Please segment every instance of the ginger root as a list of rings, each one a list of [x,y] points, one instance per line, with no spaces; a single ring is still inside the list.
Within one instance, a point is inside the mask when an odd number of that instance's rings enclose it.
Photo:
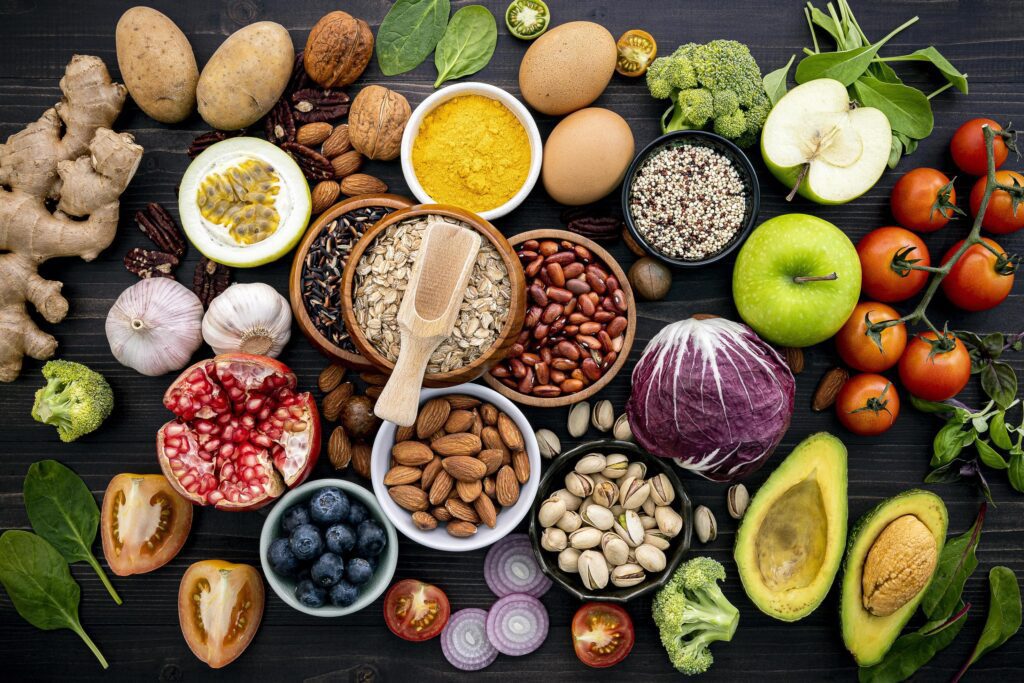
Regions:
[[[99,57],[74,55],[61,80],[62,100],[0,147],[0,382],[14,381],[20,371],[24,354],[40,360],[52,357],[58,344],[55,338],[39,329],[28,315],[24,304],[29,301],[46,321],[59,323],[68,312],[68,302],[60,293],[62,284],[38,276],[37,265],[51,258],[75,256],[91,261],[114,240],[118,221],[119,198],[137,170],[143,151],[131,135],[110,130],[126,99],[125,87],[112,82],[105,65]]]

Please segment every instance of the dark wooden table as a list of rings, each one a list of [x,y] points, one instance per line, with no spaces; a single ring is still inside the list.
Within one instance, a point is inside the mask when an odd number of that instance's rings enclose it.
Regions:
[[[28,360],[19,380],[0,389],[0,528],[28,528],[20,493],[27,466],[42,458],[55,458],[78,471],[98,497],[116,472],[159,472],[154,452],[154,432],[169,416],[159,400],[171,377],[145,378],[118,364],[108,350],[102,324],[112,301],[136,279],[120,263],[128,248],[148,244],[132,223],[131,214],[152,200],[174,207],[176,186],[189,161],[184,152],[193,137],[207,128],[197,116],[173,128],[154,123],[129,102],[116,128],[132,132],[147,151],[138,173],[122,200],[122,224],[116,241],[92,264],[70,258],[45,264],[42,274],[62,280],[72,309],[60,326],[43,325],[60,339],[59,356],[88,364],[108,377],[117,395],[117,411],[99,431],[73,444],[60,444],[53,429],[33,422],[29,414],[42,363]],[[259,565],[258,539],[264,515],[197,509],[191,537],[176,560],[152,574],[114,580],[125,604],[115,607],[93,572],[78,564],[72,571],[82,587],[81,621],[112,664],[106,678],[170,681],[212,679],[211,671],[190,653],[179,630],[176,606],[177,585],[187,565],[213,557]],[[977,115],[1024,123],[1024,43],[1019,2],[854,2],[862,28],[876,39],[916,13],[922,21],[893,41],[893,50],[911,51],[935,41],[954,64],[970,75],[971,95],[945,93],[934,100],[936,131],[898,171],[925,164],[954,171],[946,150],[950,135],[962,121]],[[379,602],[346,619],[325,620],[304,616],[282,603],[268,588],[266,610],[258,636],[243,657],[216,675],[219,680],[419,680],[455,678],[436,641],[416,645],[399,640],[385,628]],[[98,54],[116,75],[114,26],[129,2],[7,0],[0,3],[0,137],[5,138],[36,118],[59,98],[57,83],[72,53]],[[741,611],[741,625],[732,643],[715,645],[710,679],[855,680],[856,669],[839,636],[836,586],[812,616],[788,625],[762,615],[745,596],[730,557],[736,525],[725,512],[725,487],[686,476],[694,500],[712,508],[720,524],[718,540],[698,550],[724,562],[729,576],[724,591]],[[731,38],[747,43],[765,72],[776,68],[810,42],[799,1],[771,2],[633,2],[549,0],[556,23],[580,19],[601,22],[615,35],[636,26],[652,31],[665,53],[684,42]],[[897,425],[881,439],[857,438],[843,431],[831,414],[811,414],[809,398],[820,375],[836,360],[832,345],[824,344],[807,353],[807,368],[797,379],[797,408],[791,427],[773,461],[746,483],[753,491],[794,444],[812,432],[830,429],[849,446],[850,524],[879,500],[922,483],[937,422],[906,407]],[[651,680],[677,677],[660,646],[647,598],[628,605],[638,630],[636,648],[624,664],[601,674],[581,666],[571,651],[569,624],[577,603],[555,587],[543,598],[552,619],[549,637],[539,652],[517,659],[502,656],[479,676],[541,680]],[[344,3],[271,0],[163,1],[153,3],[185,30],[202,65],[229,33],[253,21],[274,20],[288,26],[296,46],[303,46],[308,30],[323,13],[340,6],[378,26],[390,3],[380,0]],[[959,639],[920,673],[920,680],[947,680],[968,654],[980,631],[988,604],[987,571],[1000,562],[1024,575],[1024,497],[1011,491],[1002,472],[989,476],[998,507],[991,508],[978,554],[981,564],[964,596],[976,606]],[[8,597],[0,590],[0,659],[7,680],[103,677],[97,662],[71,631],[39,632],[17,617]],[[641,304],[633,363],[650,337],[666,324],[705,310],[735,316],[730,298],[731,260],[710,268],[676,274],[671,294],[662,302]],[[482,579],[483,552],[455,555],[428,550],[403,539],[396,578],[415,577],[443,586],[455,609],[490,606],[494,599]],[[790,211],[809,211],[841,226],[855,240],[871,229],[891,222],[887,197],[899,172],[888,172],[871,192],[846,207],[819,207],[799,199],[791,206],[754,153],[762,186],[762,219]],[[662,104],[649,98],[642,82],[616,77],[596,104],[616,110],[630,122],[639,148],[655,137]],[[517,92],[518,63],[528,45],[509,36],[500,18],[505,0],[485,2],[499,17],[499,45],[490,66],[473,77]],[[979,330],[1018,330],[1024,322],[1019,294],[991,313],[966,315],[944,310],[932,318]],[[1024,662],[1024,637],[1018,636],[972,668],[971,679],[1019,680]],[[508,236],[532,228],[559,226],[559,208],[539,190],[515,213],[497,223]],[[384,80],[374,61],[359,84],[382,82],[406,95],[414,106],[433,90],[432,60],[412,73]],[[951,533],[966,530],[976,513],[980,497],[964,484],[931,487],[948,503]],[[306,385],[311,387],[325,362],[297,332],[282,357]],[[289,258],[237,274],[238,281],[266,281],[286,293]],[[564,433],[565,409],[525,411],[534,423]],[[966,228],[961,221],[927,240],[933,254],[942,254]],[[400,192],[405,190],[398,163],[371,163],[371,170]],[[629,394],[628,372],[624,372],[602,393],[620,410]],[[187,280],[198,256],[193,248],[179,273]],[[910,81],[935,84],[930,73],[909,71]],[[332,469],[324,456],[312,476],[328,476]],[[632,256],[619,244],[613,251],[627,266]],[[555,123],[550,117],[537,117],[545,135]],[[1019,235],[1003,246],[1024,248]],[[978,396],[972,384],[966,400]],[[970,188],[960,180],[961,197]]]

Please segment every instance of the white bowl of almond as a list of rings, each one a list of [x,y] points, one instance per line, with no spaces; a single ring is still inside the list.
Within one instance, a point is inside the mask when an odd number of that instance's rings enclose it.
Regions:
[[[385,421],[374,440],[371,462],[371,483],[385,515],[403,535],[422,545],[443,551],[467,551],[486,547],[513,531],[530,510],[539,486],[541,463],[535,435],[524,415],[512,402],[495,391],[474,383],[450,388],[422,390],[417,424],[406,429]]]

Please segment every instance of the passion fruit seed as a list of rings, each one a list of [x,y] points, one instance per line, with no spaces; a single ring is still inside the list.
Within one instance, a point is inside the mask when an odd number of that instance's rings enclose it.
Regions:
[[[865,560],[862,577],[862,598],[864,608],[873,615],[883,617],[891,615],[917,596],[929,582],[936,567],[937,559],[937,544],[929,528],[916,515],[908,514],[897,518],[888,524],[875,540]]]
[[[197,204],[202,216],[211,222],[228,228],[230,236],[239,244],[250,245],[263,241],[275,232],[280,224],[280,216],[276,208],[276,198],[281,188],[281,179],[274,167],[264,161],[249,158],[218,173],[211,173],[204,177],[197,192]]]

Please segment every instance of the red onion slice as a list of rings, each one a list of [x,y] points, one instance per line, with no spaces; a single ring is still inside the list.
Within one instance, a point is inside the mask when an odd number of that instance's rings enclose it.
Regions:
[[[535,558],[529,538],[526,534],[512,534],[496,542],[489,550],[485,560],[484,575],[487,584],[493,593],[500,598],[515,593],[527,594],[538,598],[544,595],[552,585],[552,581],[543,574]]]
[[[486,628],[487,611],[476,608],[468,608],[453,613],[442,631],[440,640],[443,653],[446,658],[455,668],[465,671],[475,671],[483,669],[490,665],[499,654],[488,638]]]
[[[549,619],[546,609],[542,603],[534,597],[526,594],[511,594],[500,599],[493,605],[487,615],[486,630],[489,640],[498,651],[509,656],[521,656],[537,650],[547,637],[549,625]]]

